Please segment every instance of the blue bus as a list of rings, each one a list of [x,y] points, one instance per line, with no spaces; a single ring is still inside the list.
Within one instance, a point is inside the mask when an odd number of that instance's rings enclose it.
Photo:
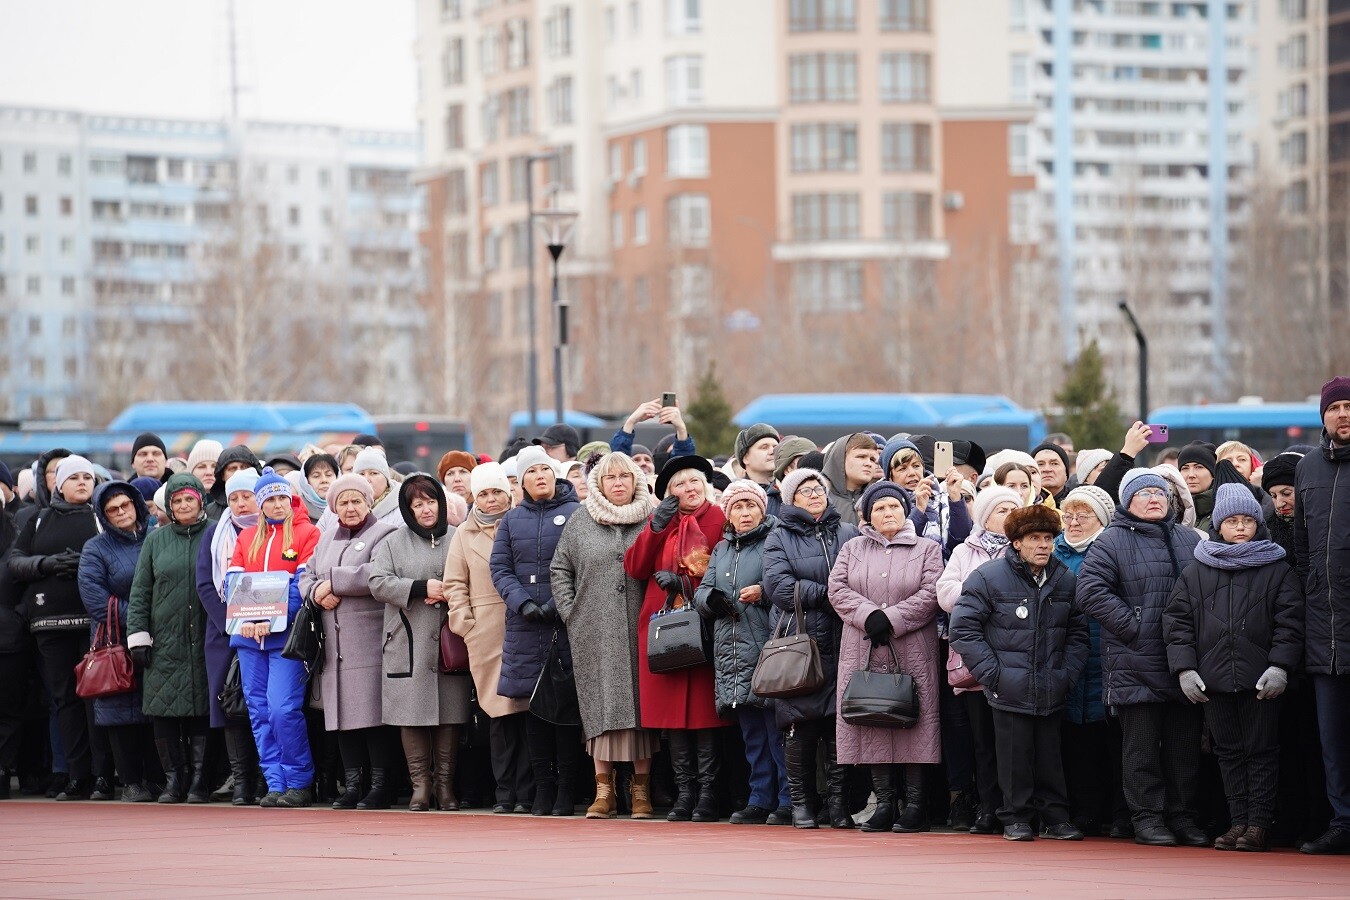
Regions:
[[[1169,446],[1179,448],[1192,441],[1199,440],[1217,445],[1230,440],[1236,440],[1248,445],[1265,460],[1293,444],[1317,444],[1321,434],[1322,420],[1315,402],[1239,403],[1163,407],[1150,412],[1148,422],[1152,424],[1167,424],[1169,431]]]

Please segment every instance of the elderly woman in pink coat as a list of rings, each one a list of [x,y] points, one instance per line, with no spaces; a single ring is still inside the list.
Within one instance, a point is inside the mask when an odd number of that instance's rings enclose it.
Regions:
[[[853,673],[868,667],[877,672],[893,671],[896,659],[901,671],[913,677],[918,692],[920,719],[911,730],[849,725],[840,715],[837,725],[838,758],[841,763],[869,766],[877,801],[875,814],[862,825],[862,831],[911,833],[929,830],[924,794],[925,766],[940,763],[939,687],[936,583],[944,567],[940,544],[920,538],[908,518],[913,502],[910,494],[894,483],[883,481],[869,486],[860,500],[861,535],[847,542],[840,551],[829,580],[829,600],[844,623],[838,671],[838,709]],[[896,766],[904,765],[906,808],[897,818]]]

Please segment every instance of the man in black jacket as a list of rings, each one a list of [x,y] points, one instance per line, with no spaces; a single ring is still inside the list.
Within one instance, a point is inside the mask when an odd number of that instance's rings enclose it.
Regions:
[[[1309,854],[1350,854],[1350,718],[1345,711],[1350,707],[1350,563],[1350,375],[1329,380],[1322,388],[1320,407],[1325,426],[1318,451],[1306,454],[1296,468],[1296,504],[1294,512],[1294,539],[1297,571],[1305,588],[1306,670],[1314,681],[1328,795],[1334,814],[1329,831],[1300,849]]]
[[[1070,822],[1061,752],[1060,727],[1066,696],[1086,665],[1089,645],[1088,619],[1075,601],[1075,576],[1053,553],[1054,539],[1061,529],[1059,513],[1037,504],[1010,512],[1003,528],[1012,545],[1003,556],[984,565],[967,578],[952,617],[953,646],[983,686],[992,709],[999,780],[1005,804],[998,811],[1007,841],[1033,841],[1032,816],[1039,813],[1045,838],[1082,841],[1083,833]]]

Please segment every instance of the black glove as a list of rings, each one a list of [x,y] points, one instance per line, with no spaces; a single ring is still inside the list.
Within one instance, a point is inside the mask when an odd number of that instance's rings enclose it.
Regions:
[[[715,588],[710,591],[707,600],[707,606],[714,614],[714,618],[740,618],[735,603],[722,592]]]
[[[674,572],[667,570],[659,570],[653,574],[653,579],[660,588],[668,592],[681,592],[682,586],[679,577]]]
[[[660,503],[652,515],[651,528],[653,532],[661,532],[671,521],[678,511],[679,501],[676,496],[667,496]]]
[[[151,652],[152,648],[149,646],[138,646],[133,648],[129,651],[135,666],[141,669],[148,669],[151,664]]]
[[[874,646],[880,646],[889,642],[892,635],[891,625],[885,613],[879,610],[870,613],[865,622],[865,630],[869,639]]]
[[[560,617],[556,607],[551,606],[543,606],[539,607],[544,617],[543,621],[550,624],[558,622]]]
[[[45,577],[49,577],[55,574],[59,566],[59,555],[48,555],[42,557],[37,565],[37,569],[40,576]]]
[[[521,605],[519,613],[526,622],[532,624],[544,624],[550,621],[548,611],[533,601],[527,601]]]
[[[56,566],[54,574],[58,577],[73,578],[77,577],[81,555],[80,551],[69,550],[55,556]]]

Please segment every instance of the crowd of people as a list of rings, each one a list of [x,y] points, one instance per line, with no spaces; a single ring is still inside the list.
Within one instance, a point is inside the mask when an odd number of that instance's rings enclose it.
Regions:
[[[0,797],[44,792],[58,799],[190,803],[365,809],[486,809],[507,815],[653,818],[659,807],[667,820],[915,833],[938,827],[1020,841],[1106,835],[1148,845],[1255,851],[1291,844],[1312,855],[1350,851],[1350,389],[1350,376],[1322,386],[1322,439],[1266,458],[1237,441],[1170,448],[1149,460],[1151,428],[1136,421],[1118,449],[1075,449],[1064,434],[1026,451],[912,434],[848,433],[822,447],[759,423],[740,431],[729,457],[700,456],[676,406],[640,404],[609,442],[586,443],[566,424],[509,444],[496,460],[450,449],[432,474],[388,459],[377,437],[260,460],[249,448],[199,441],[186,459],[169,459],[157,435],[139,436],[126,479],[56,447],[16,474],[0,466]],[[756,680],[767,642],[806,634],[818,669],[787,690]],[[123,647],[134,663],[134,683],[84,700],[77,688],[86,653],[99,642]],[[660,630],[694,623],[692,662],[653,665]],[[880,684],[906,715],[860,714],[858,697]],[[635,426],[654,419],[674,431],[653,449],[634,442]],[[284,588],[266,609],[239,600],[268,579]]]

